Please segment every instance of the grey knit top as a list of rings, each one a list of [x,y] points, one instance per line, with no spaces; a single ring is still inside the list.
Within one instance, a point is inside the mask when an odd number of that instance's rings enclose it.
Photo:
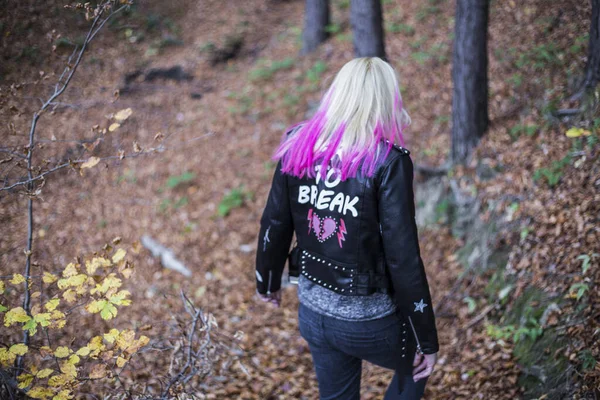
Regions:
[[[388,315],[392,313],[396,310],[396,306],[391,296],[383,293],[377,293],[367,296],[348,296],[340,294],[314,283],[301,274],[298,280],[298,294],[299,300],[302,304],[316,312],[332,317],[344,320],[365,321],[380,318]]]

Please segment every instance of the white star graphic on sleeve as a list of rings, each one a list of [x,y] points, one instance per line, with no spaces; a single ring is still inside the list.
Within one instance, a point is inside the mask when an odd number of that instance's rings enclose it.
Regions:
[[[414,302],[415,308],[414,312],[419,311],[422,313],[424,313],[424,308],[428,305],[422,301],[424,300],[422,299],[421,298],[420,302]]]

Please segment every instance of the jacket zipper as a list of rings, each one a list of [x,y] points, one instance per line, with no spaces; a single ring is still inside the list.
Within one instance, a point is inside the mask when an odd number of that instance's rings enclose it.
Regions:
[[[408,316],[409,322],[410,324],[414,335],[417,343],[417,351],[419,354],[423,354],[423,353],[418,337],[411,318],[412,317]]]
[[[270,294],[271,294],[271,287],[272,275],[272,271],[269,271],[269,275],[268,284],[268,289],[267,293]]]

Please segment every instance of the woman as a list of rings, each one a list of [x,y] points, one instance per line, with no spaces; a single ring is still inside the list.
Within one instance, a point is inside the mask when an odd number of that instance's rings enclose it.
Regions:
[[[262,299],[279,306],[281,299],[281,278],[293,235],[297,238],[297,248],[290,259],[293,267],[298,265],[299,327],[301,334],[309,344],[317,377],[321,399],[359,399],[362,359],[393,370],[395,374],[384,399],[420,399],[437,358],[438,345],[433,308],[418,242],[413,191],[413,165],[401,133],[411,121],[403,107],[395,70],[380,58],[357,58],[344,65],[323,98],[319,108],[311,119],[293,128],[284,138],[275,155],[278,161],[267,203],[261,221],[256,263],[257,292]]]

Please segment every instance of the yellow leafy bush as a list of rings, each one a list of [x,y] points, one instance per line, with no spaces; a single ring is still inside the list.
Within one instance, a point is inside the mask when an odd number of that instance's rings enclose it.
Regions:
[[[37,301],[28,311],[20,306],[10,307],[9,300],[18,301],[19,296],[4,298],[6,283],[0,279],[0,315],[5,327],[29,332],[31,346],[38,350],[34,353],[23,343],[0,345],[0,366],[8,369],[13,368],[16,358],[27,354],[23,364],[24,371],[17,376],[18,388],[24,390],[30,398],[59,400],[74,398],[74,390],[80,381],[110,378],[113,372],[126,366],[132,355],[149,343],[149,338],[143,335],[137,338],[133,330],[111,328],[108,332],[94,336],[80,347],[72,348],[72,342],[51,345],[47,342],[47,335],[40,335],[40,330],[63,330],[68,323],[78,324],[67,317],[68,311],[75,302],[81,303],[89,314],[100,314],[101,319],[110,320],[116,316],[120,307],[129,306],[131,293],[121,288],[124,279],[129,279],[134,268],[126,259],[127,251],[120,247],[113,254],[95,255],[83,261],[71,262],[58,274],[45,271],[41,278],[44,283],[44,293],[39,292],[31,293],[31,298]],[[7,282],[14,285],[16,290],[26,282],[31,286],[31,280],[20,274],[15,274]]]

